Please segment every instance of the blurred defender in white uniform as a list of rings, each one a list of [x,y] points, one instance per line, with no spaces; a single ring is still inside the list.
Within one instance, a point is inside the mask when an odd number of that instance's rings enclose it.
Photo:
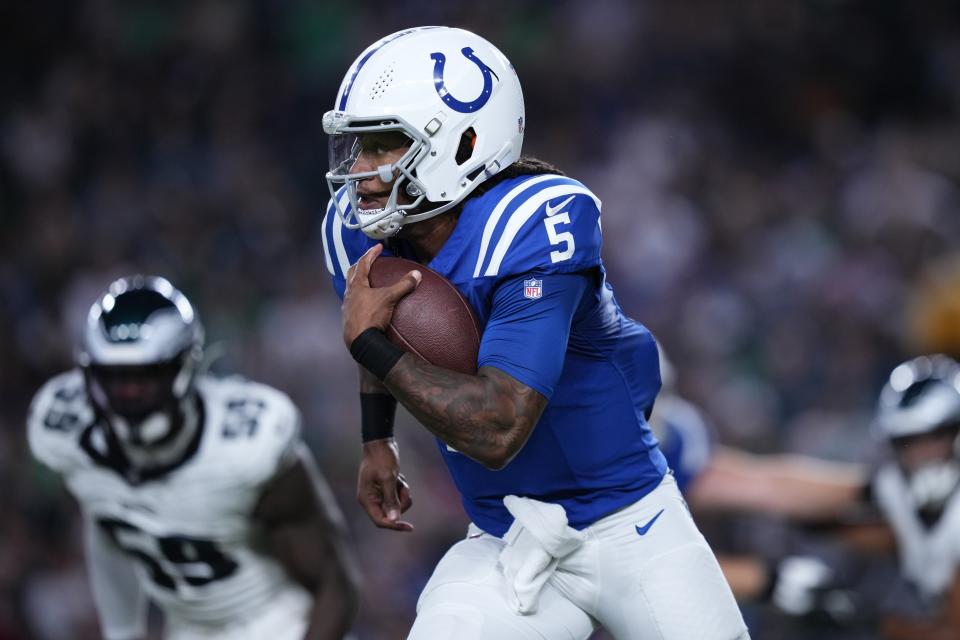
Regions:
[[[108,640],[145,638],[146,599],[154,601],[165,614],[165,638],[176,640],[200,638],[293,640],[343,638],[356,612],[356,571],[346,544],[343,518],[300,437],[299,413],[287,396],[270,387],[238,378],[219,379],[199,373],[204,332],[188,300],[163,278],[136,276],[115,281],[90,310],[75,368],[48,381],[35,396],[28,419],[28,439],[35,457],[60,474],[80,504],[85,525],[86,557],[103,634]]]
[[[872,485],[873,497],[884,514],[894,537],[903,575],[915,588],[928,608],[926,619],[889,619],[883,629],[885,637],[908,640],[914,638],[960,640],[960,364],[945,355],[915,357],[895,368],[881,393],[875,426],[877,433],[890,443],[895,458],[879,470]]]
[[[658,398],[651,423],[680,486],[695,513],[733,509],[773,514],[797,522],[818,522],[823,530],[832,522],[831,531],[861,551],[898,555],[902,577],[915,593],[918,606],[900,601],[905,609],[915,609],[910,617],[885,611],[879,623],[882,637],[892,640],[960,640],[960,364],[943,354],[916,357],[894,368],[881,392],[873,425],[877,436],[890,446],[892,456],[873,473],[856,465],[818,462],[801,456],[761,456],[714,445],[696,409],[669,393],[671,373],[663,372],[668,392]],[[823,605],[824,596],[833,588],[830,568],[816,566],[812,558],[787,558],[772,572],[754,557],[720,557],[727,577],[738,597],[747,600],[765,592],[786,612],[802,614]]]

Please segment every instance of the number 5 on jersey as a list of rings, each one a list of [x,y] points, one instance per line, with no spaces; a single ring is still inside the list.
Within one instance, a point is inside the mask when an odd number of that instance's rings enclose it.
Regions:
[[[562,250],[551,251],[550,255],[551,261],[555,263],[570,259],[575,254],[575,242],[573,234],[569,231],[562,231],[558,232],[557,227],[562,224],[570,225],[571,221],[568,212],[556,213],[561,209],[567,206],[575,196],[570,196],[559,205],[552,207],[547,203],[546,210],[545,227],[551,246],[566,244]]]

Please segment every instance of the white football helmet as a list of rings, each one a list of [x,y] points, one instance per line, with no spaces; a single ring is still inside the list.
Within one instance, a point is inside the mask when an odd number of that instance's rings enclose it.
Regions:
[[[396,32],[372,44],[353,62],[339,89],[334,109],[323,116],[324,131],[329,135],[330,169],[326,177],[336,209],[348,228],[361,230],[377,240],[395,235],[403,225],[439,215],[461,202],[476,186],[520,158],[525,122],[523,98],[518,76],[507,58],[489,42],[467,30],[429,25]],[[378,167],[374,171],[351,173],[360,150],[359,135],[383,131],[402,132],[413,142],[397,163]],[[358,206],[357,184],[362,180],[377,176],[393,186],[384,209],[361,211]],[[346,184],[346,197],[336,195],[339,188]],[[401,188],[410,202],[401,203]],[[437,205],[416,210],[427,202]]]
[[[892,444],[916,505],[919,510],[937,514],[960,484],[960,364],[945,355],[920,356],[902,364],[894,369],[881,393],[874,425],[878,433]],[[941,432],[945,437],[953,436],[952,451],[944,451],[933,455],[923,454],[926,459],[905,465],[906,449],[915,445],[918,439]]]

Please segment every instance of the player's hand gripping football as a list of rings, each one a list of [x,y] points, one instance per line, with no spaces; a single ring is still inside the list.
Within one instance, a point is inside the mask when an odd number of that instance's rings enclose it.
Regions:
[[[403,476],[399,471],[399,455],[396,441],[391,438],[375,440],[364,443],[362,457],[359,470],[357,495],[358,501],[377,527],[403,531],[413,531],[413,525],[400,519],[401,514],[410,508],[412,504],[409,487]]]
[[[382,251],[383,246],[378,243],[369,249],[347,272],[346,288],[342,306],[342,317],[343,337],[348,350],[354,339],[367,329],[373,327],[386,330],[396,306],[401,299],[416,289],[422,278],[420,271],[412,271],[389,287],[372,288],[369,283],[369,275],[372,264]]]

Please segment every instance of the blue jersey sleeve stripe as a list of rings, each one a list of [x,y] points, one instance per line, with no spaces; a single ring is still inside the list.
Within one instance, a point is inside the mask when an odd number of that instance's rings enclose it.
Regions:
[[[336,217],[337,215],[334,209],[332,201],[328,205],[326,213],[321,226],[321,236],[325,260],[326,268],[331,275],[335,275],[334,267],[329,249],[328,239],[327,235],[332,224],[332,220],[331,216]]]
[[[499,201],[487,220],[483,233],[473,276],[475,278],[479,277],[484,263],[490,242],[498,223],[509,205],[523,192],[544,181],[556,179],[562,177],[554,174],[546,174],[525,181],[512,189]]]
[[[581,185],[575,184],[564,184],[559,186],[545,188],[526,201],[513,212],[492,254],[490,261],[484,274],[486,276],[494,276],[498,275],[501,264],[510,246],[524,224],[540,210],[542,206],[552,199],[564,196],[583,194],[592,198],[599,210],[602,202],[590,191]]]

